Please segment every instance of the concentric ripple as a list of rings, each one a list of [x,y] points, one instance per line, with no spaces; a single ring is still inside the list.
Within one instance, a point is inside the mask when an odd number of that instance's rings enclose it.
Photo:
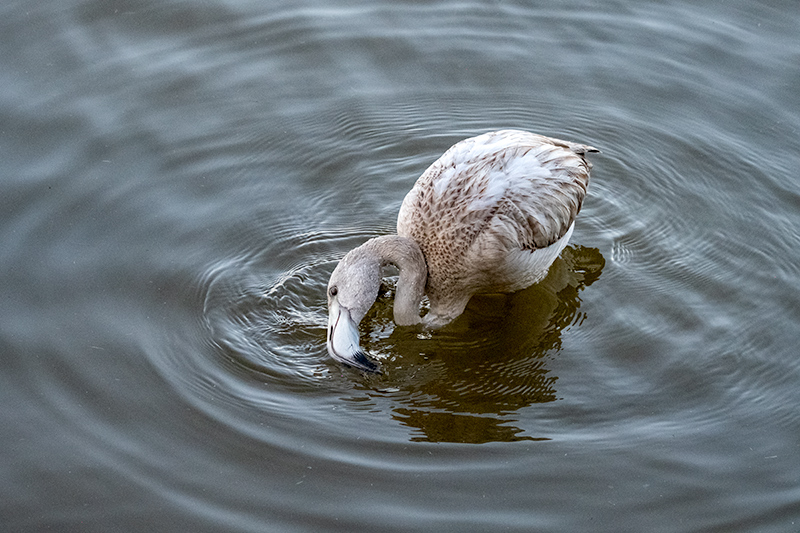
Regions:
[[[204,292],[203,323],[217,360],[184,360],[196,372],[207,372],[208,378],[223,385],[215,389],[194,386],[195,394],[221,396],[241,405],[266,406],[280,413],[294,412],[298,402],[309,402],[302,410],[312,423],[320,423],[315,405],[340,388],[334,384],[321,386],[337,375],[364,392],[355,394],[372,403],[384,404],[403,425],[411,427],[418,440],[516,440],[518,431],[503,425],[510,421],[506,415],[530,404],[557,400],[556,380],[547,367],[547,359],[557,353],[562,332],[580,320],[578,292],[598,278],[605,261],[596,249],[569,246],[542,283],[511,296],[476,297],[461,318],[441,331],[426,332],[416,328],[397,328],[391,319],[395,277],[388,277],[377,301],[361,325],[363,347],[384,366],[383,376],[369,376],[344,368],[328,358],[324,344],[327,318],[324,296],[328,276],[336,264],[328,248],[362,240],[368,236],[298,233],[275,248],[306,249],[309,260],[276,274],[272,268],[282,262],[281,255],[267,250],[256,257],[231,260],[211,267],[201,282]],[[483,431],[457,435],[443,429],[464,417],[474,420]],[[291,393],[291,404],[280,404]],[[222,372],[228,379],[215,379]],[[274,265],[261,263],[268,258]]]

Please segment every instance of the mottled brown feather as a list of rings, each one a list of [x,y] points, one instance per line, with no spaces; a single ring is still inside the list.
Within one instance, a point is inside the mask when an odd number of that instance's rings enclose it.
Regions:
[[[493,269],[501,269],[505,256],[515,250],[536,251],[550,246],[566,234],[580,210],[587,189],[591,164],[584,155],[598,150],[591,147],[516,130],[505,130],[486,134],[459,142],[449,149],[422,174],[406,197],[398,215],[397,233],[418,243],[426,259],[429,273],[426,291],[434,305],[451,297],[453,293],[481,292],[483,288],[503,289],[503,282],[492,278]]]

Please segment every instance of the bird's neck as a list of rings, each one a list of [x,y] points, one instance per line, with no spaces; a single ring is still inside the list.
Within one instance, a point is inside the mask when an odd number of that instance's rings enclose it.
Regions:
[[[383,264],[392,263],[399,269],[399,277],[396,288],[393,313],[395,323],[400,326],[417,324],[421,322],[420,314],[420,304],[425,292],[427,276],[427,266],[424,256],[416,242],[411,239],[395,235],[377,237],[368,242],[380,256]]]

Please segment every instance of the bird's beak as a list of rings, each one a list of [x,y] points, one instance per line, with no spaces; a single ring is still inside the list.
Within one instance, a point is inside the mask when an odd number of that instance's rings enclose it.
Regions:
[[[340,362],[360,370],[373,373],[381,373],[379,367],[367,358],[359,345],[358,323],[353,321],[350,314],[350,310],[339,305],[337,301],[332,300],[329,307],[329,316],[327,346],[328,351],[331,357]]]

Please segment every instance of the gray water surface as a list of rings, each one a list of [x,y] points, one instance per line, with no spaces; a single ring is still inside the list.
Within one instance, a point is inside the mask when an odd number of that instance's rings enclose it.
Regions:
[[[800,6],[795,2],[562,2],[537,6],[522,2],[163,1],[5,2],[0,13],[0,531],[685,531],[800,532]],[[330,361],[325,348],[327,279],[339,258],[369,237],[392,233],[399,204],[420,173],[455,141],[500,128],[518,128],[594,145],[592,182],[570,245],[542,283],[513,295],[475,298],[459,321],[435,333],[395,327],[391,319],[392,275],[362,325],[362,343],[387,372],[366,376]]]

